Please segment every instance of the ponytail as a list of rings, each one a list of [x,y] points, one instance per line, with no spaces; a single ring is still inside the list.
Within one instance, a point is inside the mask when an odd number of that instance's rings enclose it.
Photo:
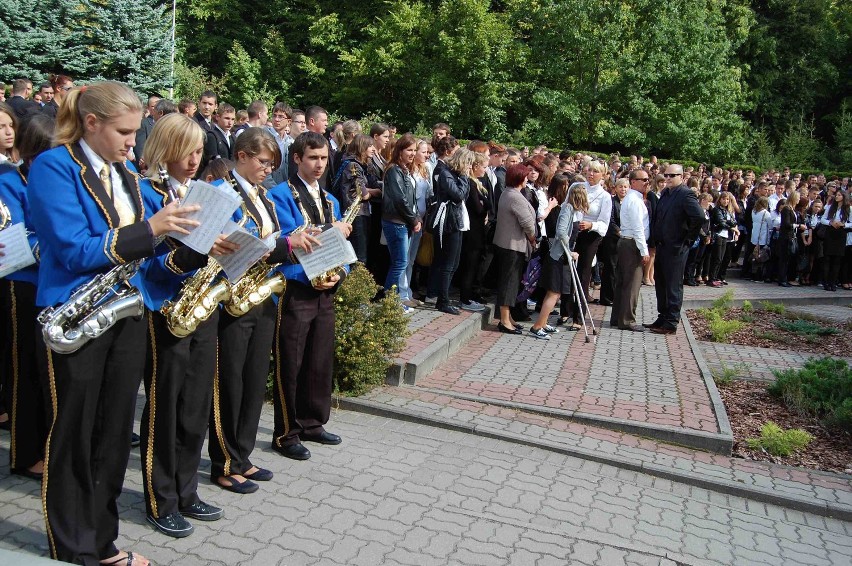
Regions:
[[[85,116],[92,114],[102,121],[108,121],[128,112],[138,112],[141,120],[143,106],[140,99],[131,89],[122,83],[111,81],[104,81],[73,89],[67,93],[58,112],[55,135],[55,145],[61,145],[78,142],[85,135]]]

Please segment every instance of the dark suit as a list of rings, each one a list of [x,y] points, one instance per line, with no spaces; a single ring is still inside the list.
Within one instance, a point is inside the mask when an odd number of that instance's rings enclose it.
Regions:
[[[41,112],[46,115],[50,116],[51,118],[56,119],[57,114],[59,109],[59,107],[55,100],[51,100],[43,105],[41,108]]]
[[[206,135],[204,144],[202,160],[200,166],[200,171],[204,170],[210,162],[216,159],[223,158],[233,160],[233,147],[235,140],[234,136],[229,136],[230,144],[226,139],[224,133],[217,127],[213,127]]]
[[[22,120],[28,116],[40,113],[41,107],[34,101],[26,99],[17,95],[9,98],[6,102],[15,112],[18,121]]]
[[[664,328],[674,329],[678,325],[683,299],[683,275],[688,252],[706,218],[693,191],[684,184],[672,189],[667,188],[662,192],[653,217],[651,232],[656,251],[655,264],[656,295],[657,299],[658,317],[656,324]]]
[[[213,130],[213,126],[212,122],[208,122],[198,111],[193,115],[193,119],[201,126],[201,128],[207,133]]]
[[[600,302],[605,304],[614,302],[614,284],[617,259],[617,249],[620,238],[620,201],[614,194],[612,197],[612,211],[607,233],[598,249],[597,257],[601,265],[601,279]]]
[[[154,120],[150,115],[142,119],[140,126],[136,133],[136,144],[134,148],[134,153],[136,158],[135,163],[138,163],[143,157],[144,146],[154,126]]]

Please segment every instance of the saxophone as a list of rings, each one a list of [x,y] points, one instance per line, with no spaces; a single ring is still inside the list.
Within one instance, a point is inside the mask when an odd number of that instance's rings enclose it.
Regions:
[[[212,258],[208,258],[207,264],[185,280],[179,292],[175,301],[165,301],[160,310],[161,314],[165,317],[168,329],[176,337],[183,338],[194,332],[200,324],[208,319],[218,308],[219,303],[231,299],[231,285],[226,277],[221,277],[218,282],[214,282],[221,271],[219,264]],[[241,204],[242,218],[238,225],[243,226],[248,218],[248,212],[244,204]],[[234,187],[235,181],[230,175],[225,179]]]
[[[7,228],[11,224],[12,216],[10,211],[6,205],[0,199],[0,230]]]
[[[355,180],[354,190],[355,194],[352,202],[343,215],[341,221],[347,223],[352,223],[360,211],[361,206],[363,202],[363,184],[358,173],[354,161],[350,163],[351,172]],[[311,280],[311,284],[315,287],[328,283],[333,276],[337,274],[340,268],[338,268],[322,273]],[[297,201],[304,216],[306,211],[302,208],[301,202],[298,199]]]
[[[256,306],[262,303],[274,294],[282,294],[286,288],[286,277],[280,272],[269,273],[281,264],[269,264],[261,260],[254,265],[237,281],[232,285],[231,296],[225,305],[225,310],[233,317],[243,316]],[[302,206],[298,192],[293,189],[292,194],[303,215],[303,224],[290,233],[297,234],[302,232],[310,226],[309,217]]]
[[[136,273],[141,262],[138,260],[116,266],[106,273],[98,274],[89,282],[77,288],[66,302],[58,307],[48,307],[38,315],[37,320],[42,326],[42,333],[46,344],[55,352],[62,354],[69,354],[76,351],[89,341],[99,337],[123,317],[141,317],[145,312],[143,299],[140,291],[128,282]]]

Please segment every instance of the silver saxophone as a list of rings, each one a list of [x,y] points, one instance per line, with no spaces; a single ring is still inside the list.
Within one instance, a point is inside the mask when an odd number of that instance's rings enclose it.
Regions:
[[[39,313],[37,320],[42,326],[42,332],[45,343],[53,351],[62,354],[69,354],[75,352],[88,342],[99,337],[120,320],[129,317],[142,317],[145,312],[144,302],[141,292],[130,283],[130,279],[136,274],[141,264],[141,259],[112,267],[108,272],[96,275],[92,280],[78,287],[66,302],[57,307],[48,307]]]

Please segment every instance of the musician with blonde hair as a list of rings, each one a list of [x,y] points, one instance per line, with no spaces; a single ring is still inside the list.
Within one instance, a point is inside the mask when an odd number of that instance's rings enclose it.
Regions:
[[[222,517],[222,510],[202,501],[197,494],[198,470],[210,412],[217,366],[217,340],[218,308],[194,328],[181,327],[175,335],[174,311],[181,311],[174,305],[188,280],[212,260],[168,236],[158,245],[156,257],[143,266],[149,344],[144,377],[146,400],[141,423],[141,454],[144,496],[148,522],[166,535],[180,538],[193,533],[193,527],[185,517],[208,521]],[[147,178],[140,182],[146,208],[155,212],[184,197],[202,161],[205,135],[198,123],[183,114],[170,114],[157,121],[145,145],[143,158],[148,165]],[[220,235],[211,252],[218,254],[232,253],[236,248]]]
[[[119,82],[101,82],[68,91],[58,114],[54,149],[44,152],[31,164],[28,193],[33,224],[40,240],[40,262],[36,304],[41,307],[57,307],[69,300],[74,290],[115,267],[154,255],[155,238],[170,231],[186,232],[198,224],[184,217],[197,209],[170,204],[152,216],[145,207],[137,178],[126,161],[142,117],[142,103],[132,90]],[[120,494],[129,455],[136,396],[144,365],[146,322],[127,316],[110,325],[97,337],[71,353],[57,353],[46,348],[45,362],[50,383],[54,416],[46,447],[42,493],[50,555],[55,559],[86,565],[104,564],[147,566],[146,558],[119,550],[114,544],[118,534],[117,498]]]

